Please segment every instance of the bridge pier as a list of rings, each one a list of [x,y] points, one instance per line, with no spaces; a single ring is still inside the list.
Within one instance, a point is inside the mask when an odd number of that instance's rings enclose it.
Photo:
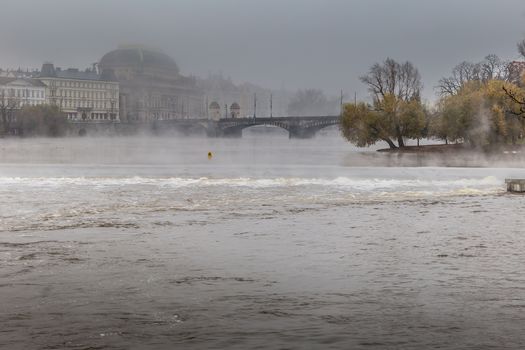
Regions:
[[[225,130],[224,129],[221,133],[222,138],[223,137],[230,138],[241,138],[242,136],[242,128],[230,128]]]
[[[206,136],[210,138],[220,137],[220,130],[216,127],[208,125],[205,130],[206,130]]]
[[[72,136],[83,136],[90,135],[88,136],[99,135],[112,136],[117,135],[121,125],[120,124],[108,122],[104,123],[87,122],[79,123],[71,122],[67,124],[66,134]]]
[[[316,135],[316,130],[314,129],[309,129],[298,127],[290,127],[288,131],[289,131],[289,138],[292,139],[307,139],[312,138]]]

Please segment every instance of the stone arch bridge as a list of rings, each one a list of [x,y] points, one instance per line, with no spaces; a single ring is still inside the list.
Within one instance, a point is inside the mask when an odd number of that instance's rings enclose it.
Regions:
[[[198,119],[167,120],[163,121],[155,121],[155,128],[173,128],[183,130],[194,130],[197,128],[204,128],[208,136],[213,137],[241,137],[243,129],[255,126],[262,125],[275,126],[287,130],[290,138],[313,138],[317,132],[323,128],[340,124],[340,116],[324,116],[302,117],[281,117],[249,118],[226,118],[218,120]]]
[[[183,119],[159,120],[143,123],[108,123],[76,122],[70,123],[69,132],[74,135],[92,135],[96,134],[119,135],[131,135],[143,130],[150,130],[156,133],[162,133],[167,131],[174,130],[187,134],[192,134],[203,131],[210,137],[241,137],[244,129],[254,126],[263,125],[275,126],[287,130],[290,138],[313,138],[317,132],[323,128],[340,124],[340,116],[310,116],[308,117],[287,117],[243,118],[226,118],[217,120],[203,119]]]

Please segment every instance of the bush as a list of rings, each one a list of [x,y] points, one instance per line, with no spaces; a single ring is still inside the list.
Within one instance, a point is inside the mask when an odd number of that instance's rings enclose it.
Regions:
[[[25,107],[19,111],[16,120],[16,126],[22,135],[27,136],[44,136],[55,137],[62,136],[65,134],[67,127],[67,118],[56,106],[44,105],[34,106]]]

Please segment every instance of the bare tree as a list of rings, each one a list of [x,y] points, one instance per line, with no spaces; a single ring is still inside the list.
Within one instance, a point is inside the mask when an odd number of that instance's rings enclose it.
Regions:
[[[303,90],[298,90],[295,95],[291,97],[288,106],[287,111],[289,115],[298,116],[308,116],[331,115],[337,114],[337,110],[339,106],[339,101],[327,98],[323,91],[318,89],[305,89]]]
[[[440,91],[441,95],[452,95],[456,94],[461,88],[464,84],[470,81],[480,81],[480,70],[481,72],[480,64],[464,61],[459,64],[453,68],[451,77],[442,78],[439,82],[438,87]]]
[[[491,54],[485,57],[483,61],[475,63],[464,61],[453,68],[451,76],[443,78],[439,81],[437,88],[442,96],[449,95],[456,95],[464,85],[469,82],[486,82],[490,80],[498,80],[509,81],[511,78],[511,70],[510,63],[500,59],[497,55]]]
[[[410,62],[399,63],[388,57],[382,64],[378,63],[374,64],[370,69],[368,73],[360,78],[363,83],[367,84],[370,91],[376,101],[381,101],[388,95],[394,96],[399,99],[404,101],[419,100],[422,87],[421,77],[416,67]]]
[[[368,85],[368,89],[372,95],[374,102],[374,108],[389,130],[387,133],[397,140],[399,147],[404,147],[404,137],[412,137],[417,134],[419,138],[421,129],[419,125],[423,118],[424,113],[424,108],[421,103],[421,91],[423,87],[420,74],[417,68],[410,62],[399,63],[388,57],[382,64],[378,63],[374,64],[370,69],[368,73],[360,78],[362,82]],[[389,142],[390,147],[394,146],[393,142]]]
[[[525,39],[521,41],[517,44],[517,45],[519,53],[525,58]]]
[[[506,86],[502,86],[505,93],[509,98],[512,101],[517,105],[519,111],[510,111],[510,113],[525,118],[525,99],[517,93],[511,88],[507,88]],[[525,40],[521,40],[517,45],[519,53],[525,58]],[[517,73],[518,76],[524,72],[520,71],[521,72],[510,72],[512,76],[512,74]]]
[[[0,134],[6,134],[10,131],[12,123],[15,117],[15,110],[19,108],[19,102],[14,93],[13,89],[8,90],[4,89],[0,89],[0,116],[1,120],[2,130],[0,130]]]
[[[481,78],[484,82],[491,80],[499,80],[508,81],[510,74],[509,62],[502,60],[495,54],[491,54],[486,56],[484,60],[480,62],[481,74]]]
[[[509,113],[525,118],[525,99],[519,97],[517,93],[511,89],[510,89],[503,85],[503,89],[507,96],[519,107],[519,111],[509,111]]]

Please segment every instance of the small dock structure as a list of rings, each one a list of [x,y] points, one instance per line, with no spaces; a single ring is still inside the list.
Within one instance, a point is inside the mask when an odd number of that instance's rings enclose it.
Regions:
[[[513,193],[525,193],[525,179],[506,179],[505,182],[507,186],[507,191]]]

